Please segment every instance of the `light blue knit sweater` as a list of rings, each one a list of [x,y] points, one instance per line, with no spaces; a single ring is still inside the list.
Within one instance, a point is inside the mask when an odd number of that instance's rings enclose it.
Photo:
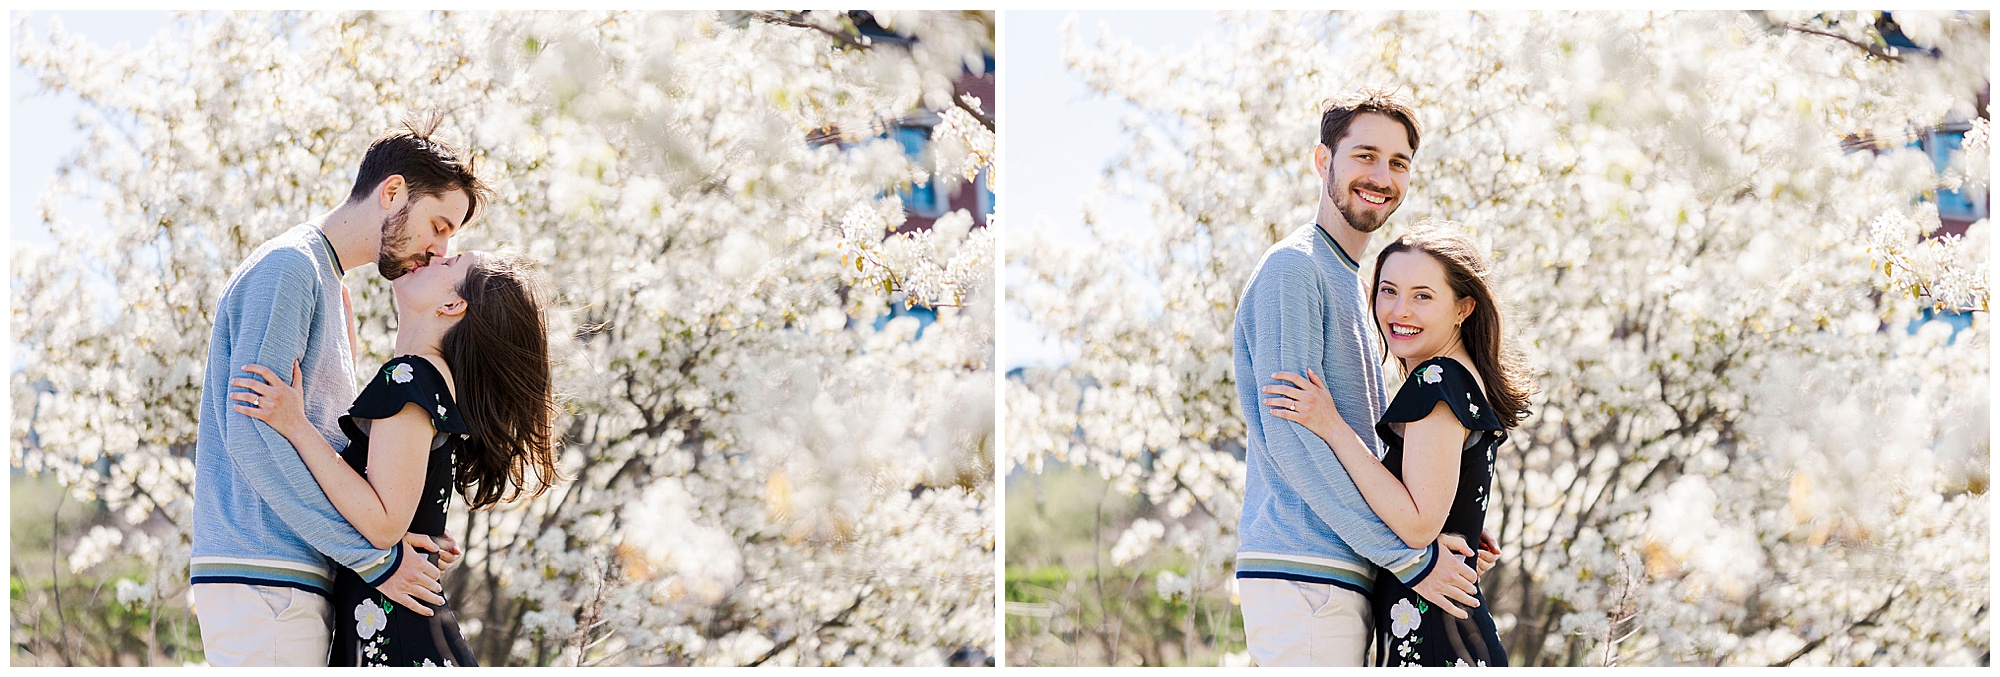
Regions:
[[[352,569],[373,586],[389,578],[401,562],[401,548],[377,549],[339,514],[290,443],[269,426],[234,410],[228,397],[243,365],[255,362],[289,379],[293,362],[300,361],[306,415],[337,451],[348,444],[336,421],[355,399],[355,383],[335,255],[324,237],[312,225],[300,225],[263,244],[244,261],[225,287],[216,310],[203,387],[196,449],[191,571],[192,583],[243,583],[292,587],[328,595],[332,584],[333,562]]]
[[[1373,426],[1386,404],[1380,357],[1357,262],[1347,257],[1317,225],[1307,224],[1267,250],[1244,290],[1235,317],[1233,357],[1239,405],[1246,420],[1248,476],[1240,524],[1237,578],[1270,578],[1332,584],[1366,594],[1371,592],[1376,564],[1412,585],[1428,574],[1438,554],[1435,543],[1424,549],[1410,549],[1371,509],[1329,446],[1304,426],[1269,415],[1261,388],[1277,382],[1270,376],[1284,370],[1304,375],[1309,367],[1323,378],[1343,419],[1379,457],[1383,449]]]

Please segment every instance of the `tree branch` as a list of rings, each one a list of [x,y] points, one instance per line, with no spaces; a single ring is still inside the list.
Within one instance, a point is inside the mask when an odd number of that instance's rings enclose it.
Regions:
[[[872,42],[865,39],[808,22],[802,21],[777,12],[764,11],[762,12],[753,12],[752,16],[767,23],[812,30],[827,35],[846,47],[862,50],[870,50],[874,46]]]
[[[1758,13],[1767,25],[1775,28],[1834,39],[1852,46],[1863,51],[1871,56],[1893,62],[1900,63],[1905,60],[1899,55],[1891,53],[1879,45],[1864,43],[1855,39],[1828,31],[1795,24],[1781,24],[1772,20],[1767,13]]]
[[[833,618],[821,624],[813,633],[832,627],[844,626],[849,616],[858,609],[866,598],[866,594],[858,595],[852,603]],[[760,657],[745,665],[745,667],[758,667],[796,643],[798,639],[808,633],[799,633],[780,642]]]
[[[1896,598],[1895,594],[1890,594],[1882,604],[1863,618],[1850,624],[1846,630],[1840,633],[1829,633],[1808,642],[1794,653],[1779,662],[1773,663],[1770,667],[1786,667],[1798,659],[1823,645],[1826,641],[1837,634],[1846,635],[1862,625],[1874,625],[1879,619],[1892,605]]]
[[[962,96],[953,96],[953,103],[959,109],[966,112],[977,121],[988,131],[996,131],[996,124],[992,117],[984,113],[976,107],[967,102]]]

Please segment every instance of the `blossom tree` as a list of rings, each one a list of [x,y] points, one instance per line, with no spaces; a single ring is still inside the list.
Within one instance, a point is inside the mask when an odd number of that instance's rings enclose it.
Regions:
[[[563,482],[542,497],[452,519],[468,554],[446,583],[472,647],[486,664],[940,664],[977,660],[993,647],[991,231],[959,212],[926,233],[888,237],[902,215],[897,190],[925,180],[953,181],[990,163],[992,112],[959,97],[953,82],[985,66],[995,26],[990,12],[360,13],[190,14],[146,46],[114,52],[17,18],[14,54],[46,90],[80,98],[87,141],[41,200],[54,244],[13,253],[12,310],[21,370],[12,375],[15,467],[57,480],[74,499],[100,502],[116,516],[77,542],[63,574],[107,577],[113,560],[144,562],[116,585],[118,606],[185,611],[195,412],[212,308],[230,271],[255,245],[343,199],[366,143],[410,113],[436,108],[498,195],[453,248],[519,247],[540,263],[555,288]],[[368,271],[347,275],[360,323],[363,373],[390,356],[394,319],[388,285]],[[951,151],[913,163],[882,132],[899,117],[944,110]],[[32,620],[15,618],[16,646],[51,652]],[[101,206],[104,228],[81,227],[59,204]],[[910,305],[936,308],[932,324],[889,314]]]
[[[1171,552],[1189,568],[1160,573],[1159,595],[1192,595],[1226,607],[1244,482],[1243,429],[1229,371],[1232,311],[1262,250],[1313,217],[1317,182],[1309,163],[1321,98],[1364,85],[1401,87],[1426,128],[1406,203],[1373,245],[1423,216],[1466,222],[1495,259],[1494,281],[1513,333],[1536,367],[1534,413],[1502,449],[1489,525],[1506,555],[1482,585],[1515,664],[1980,664],[1989,653],[1988,236],[1983,219],[1958,238],[1926,238],[1938,219],[1922,201],[1940,187],[1985,190],[1984,148],[1943,176],[1907,141],[1938,124],[1969,121],[1983,145],[1990,26],[1987,12],[1897,13],[1892,20],[1871,12],[1222,14],[1218,31],[1187,49],[1149,52],[1107,31],[1088,41],[1071,29],[1065,60],[1095,93],[1130,105],[1126,147],[1105,174],[1104,189],[1147,206],[1146,223],[1110,222],[1093,212],[1057,216],[1010,247],[1023,278],[1007,294],[1076,355],[1062,367],[1028,369],[1006,385],[1007,463],[1036,472],[1057,463],[1100,475],[1162,516],[1133,522],[1113,557]],[[1968,328],[1912,323],[1931,307],[1972,311]],[[1010,618],[1010,647],[1032,645]],[[1064,247],[1082,231],[1094,247]]]

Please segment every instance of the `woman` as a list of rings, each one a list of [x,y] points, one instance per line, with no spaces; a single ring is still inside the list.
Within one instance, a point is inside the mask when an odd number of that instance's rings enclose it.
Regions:
[[[1428,547],[1443,532],[1476,542],[1486,514],[1496,448],[1528,412],[1531,389],[1523,363],[1503,338],[1501,313],[1486,281],[1487,263],[1456,223],[1427,220],[1391,244],[1377,257],[1371,302],[1381,336],[1407,377],[1375,428],[1388,451],[1379,462],[1358,435],[1342,421],[1319,375],[1275,374],[1274,378],[1297,385],[1264,387],[1273,416],[1301,423],[1328,443],[1376,514],[1412,548]],[[1378,662],[1383,665],[1508,665],[1483,594],[1462,620],[1434,607],[1392,575],[1378,573],[1372,601]]]
[[[414,270],[392,282],[398,317],[396,355],[366,385],[340,424],[351,443],[337,455],[304,416],[296,364],[289,384],[270,370],[254,363],[243,368],[259,378],[238,377],[231,382],[250,391],[233,394],[236,410],[267,423],[291,442],[337,510],[377,547],[394,547],[406,532],[435,536],[443,535],[450,490],[455,486],[473,510],[523,495],[526,472],[533,470],[537,496],[556,479],[553,425],[555,409],[542,304],[528,266],[516,255],[466,252]],[[393,603],[344,567],[338,570],[333,593],[334,626],[331,665],[472,666],[475,661],[458,628],[448,601],[420,612]]]

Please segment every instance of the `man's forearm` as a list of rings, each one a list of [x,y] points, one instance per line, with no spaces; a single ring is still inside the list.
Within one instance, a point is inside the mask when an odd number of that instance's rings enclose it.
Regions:
[[[311,546],[368,579],[386,576],[383,566],[393,556],[393,551],[375,547],[341,516],[290,443],[275,431],[247,416],[233,411],[225,415],[234,419],[226,429],[225,445],[240,475],[281,520]]]
[[[1341,425],[1331,430],[1315,431],[1332,449],[1373,512],[1410,548],[1420,548],[1436,539],[1444,519],[1438,516],[1435,525],[1426,524],[1408,487],[1371,454],[1349,427]]]
[[[379,548],[393,548],[407,525],[391,527],[387,509],[375,489],[364,477],[357,473],[316,432],[304,433],[296,431],[286,436],[297,446],[297,451],[321,489],[342,517],[373,546]]]

